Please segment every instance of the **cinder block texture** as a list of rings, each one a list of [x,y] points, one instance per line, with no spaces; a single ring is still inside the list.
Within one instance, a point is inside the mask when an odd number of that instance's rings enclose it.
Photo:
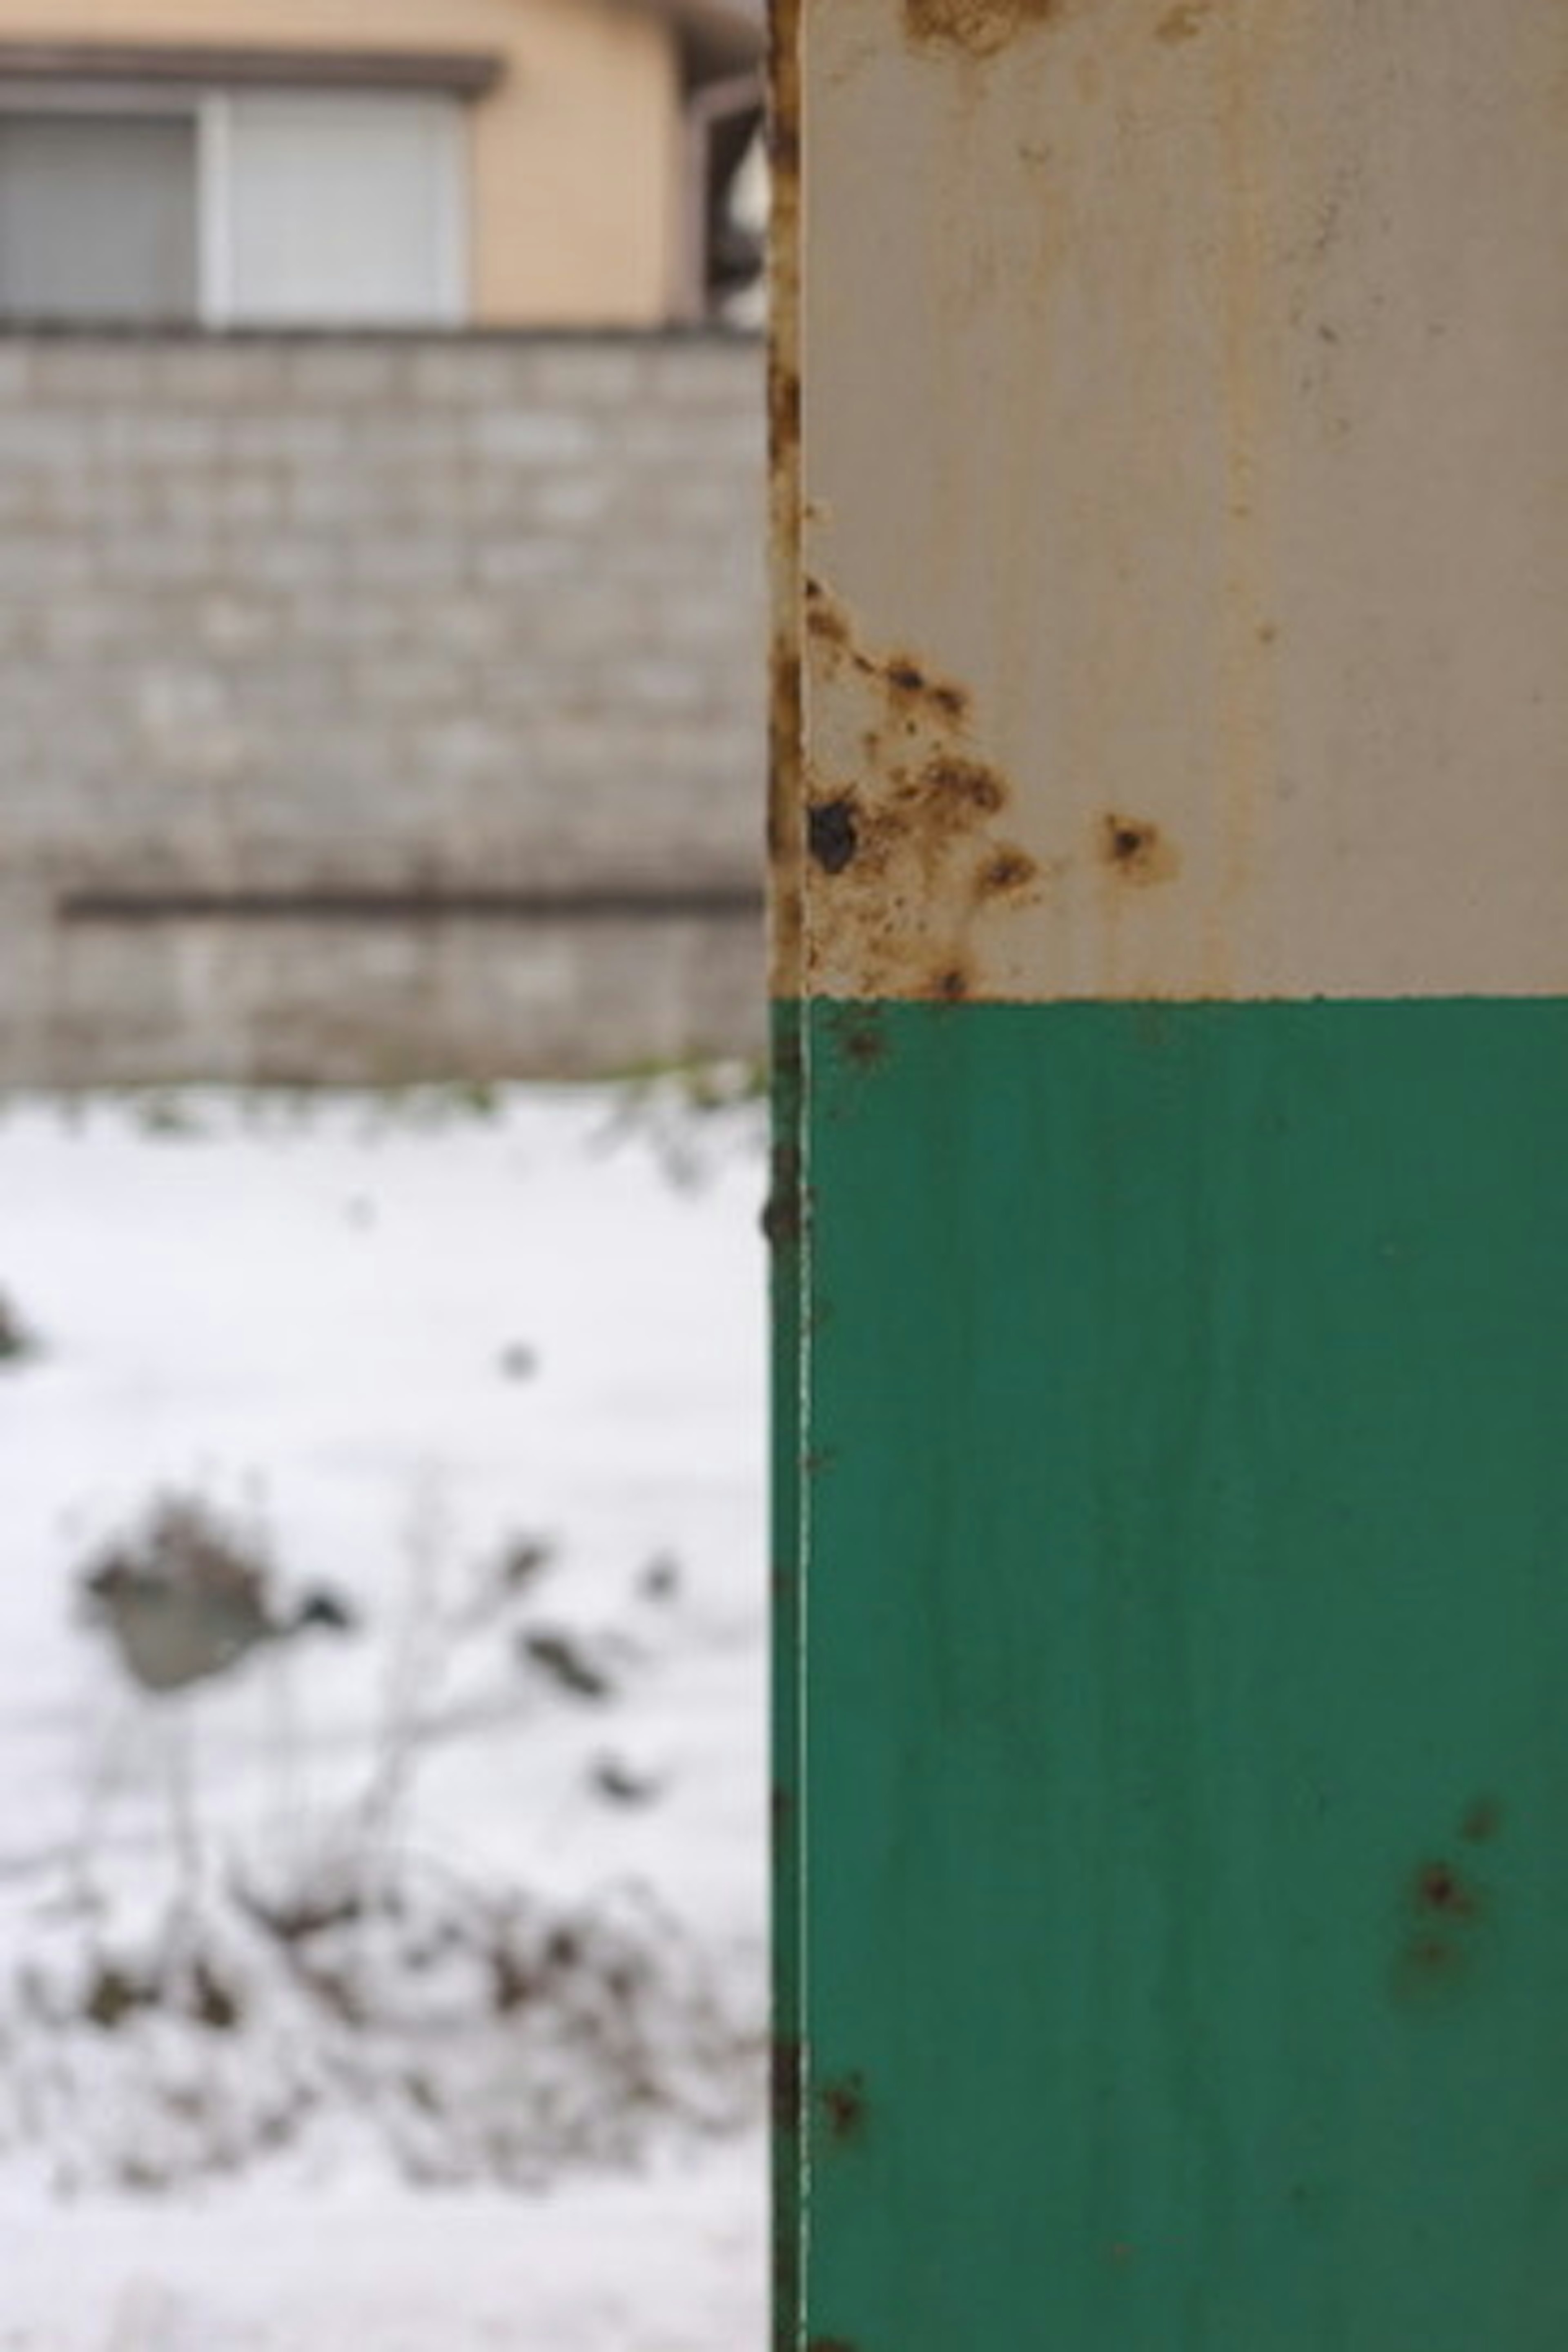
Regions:
[[[0,1083],[64,1085],[211,1077],[364,1080],[584,1071],[700,1050],[754,1051],[762,1037],[760,914],[764,755],[763,358],[749,340],[722,337],[16,338],[0,351]],[[195,903],[261,895],[271,910],[231,916]],[[395,908],[352,911],[381,893]]]

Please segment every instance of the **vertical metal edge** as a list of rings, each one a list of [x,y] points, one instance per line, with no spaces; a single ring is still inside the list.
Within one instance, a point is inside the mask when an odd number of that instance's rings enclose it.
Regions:
[[[770,648],[768,846],[770,871],[770,985],[773,1002],[772,1038],[772,1187],[767,1223],[771,1255],[772,1368],[772,1887],[773,1891],[772,2339],[777,2352],[793,2352],[804,2336],[802,1989],[799,1970],[801,1743],[801,1385],[803,1246],[807,1202],[803,1163],[803,1023],[800,998],[805,809],[802,789],[800,239],[801,0],[770,0],[769,146],[772,177],[768,372]]]
[[[800,993],[801,899],[805,817],[802,791],[802,517],[800,321],[801,0],[770,0],[769,141],[772,177],[769,275],[770,326],[767,379],[769,466],[769,571],[771,604],[768,844],[771,880],[770,919],[770,983],[775,999]]]

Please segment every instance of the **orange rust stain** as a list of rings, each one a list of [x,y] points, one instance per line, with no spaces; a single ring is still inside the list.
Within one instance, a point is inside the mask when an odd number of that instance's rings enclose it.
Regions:
[[[915,793],[950,812],[973,812],[983,816],[996,814],[1007,803],[1007,789],[995,772],[973,760],[939,757],[926,764],[915,784],[903,785],[905,794]]]
[[[923,45],[949,44],[975,56],[987,56],[1001,50],[1023,31],[1058,20],[1062,12],[1062,0],[902,0],[905,32],[912,42]]]
[[[1022,849],[1013,845],[1004,845],[988,857],[975,876],[975,892],[983,899],[1009,894],[1028,887],[1038,877],[1039,867],[1037,860]]]
[[[1180,4],[1169,9],[1156,26],[1156,37],[1163,42],[1173,45],[1185,42],[1200,36],[1210,13],[1209,0],[1180,0]]]
[[[812,877],[806,891],[805,985],[829,993],[847,982],[858,993],[955,1000],[984,992],[976,926],[1006,919],[1036,898],[1044,869],[996,827],[1013,796],[1008,779],[979,752],[971,738],[972,696],[962,683],[939,672],[915,649],[872,650],[860,642],[851,616],[820,581],[810,581],[805,597],[806,655],[820,709],[830,714],[806,780],[805,833]]]
[[[849,635],[847,620],[841,611],[828,600],[819,582],[809,578],[805,582],[805,625],[812,636],[846,647],[849,646]]]
[[[1155,824],[1113,812],[1106,814],[1099,824],[1099,854],[1101,862],[1118,880],[1131,886],[1143,887],[1173,879],[1180,869],[1180,856]]]

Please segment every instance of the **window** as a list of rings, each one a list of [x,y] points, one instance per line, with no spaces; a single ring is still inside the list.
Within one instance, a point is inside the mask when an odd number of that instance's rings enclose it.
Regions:
[[[464,316],[464,117],[457,96],[435,91],[161,90],[118,87],[97,97],[86,89],[17,107],[0,97],[0,315],[49,320],[456,324]]]
[[[42,319],[189,318],[195,313],[198,273],[195,125],[188,115],[59,113],[0,117],[0,307],[6,315]]]
[[[456,101],[437,96],[246,93],[226,102],[217,121],[213,220],[209,234],[211,308],[240,320],[448,321],[459,314],[458,268],[460,123]]]

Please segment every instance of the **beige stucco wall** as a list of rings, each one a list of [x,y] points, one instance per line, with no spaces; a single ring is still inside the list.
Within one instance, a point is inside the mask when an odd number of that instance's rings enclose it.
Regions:
[[[669,314],[677,268],[680,131],[675,44],[667,26],[623,0],[377,0],[374,11],[362,0],[0,0],[0,39],[149,41],[491,51],[508,58],[504,80],[472,110],[471,278],[474,318],[478,323],[655,323]]]

